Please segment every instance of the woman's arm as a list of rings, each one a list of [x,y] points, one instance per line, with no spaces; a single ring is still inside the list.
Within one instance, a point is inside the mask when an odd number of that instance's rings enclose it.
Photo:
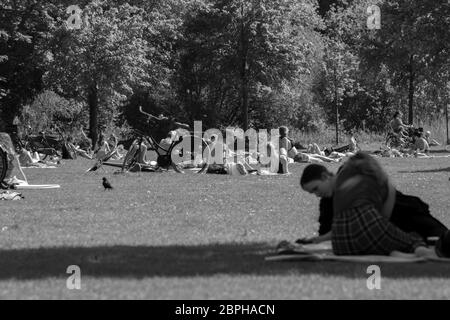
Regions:
[[[313,243],[319,243],[327,241],[330,241],[332,238],[332,233],[330,230],[329,232],[323,235],[322,235],[312,238]]]

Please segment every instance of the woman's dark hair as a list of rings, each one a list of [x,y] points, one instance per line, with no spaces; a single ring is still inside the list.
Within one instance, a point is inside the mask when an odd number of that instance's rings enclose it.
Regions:
[[[289,129],[285,126],[281,126],[280,128],[279,126],[279,134],[281,138],[282,136],[282,138],[287,136],[288,130]]]
[[[328,171],[328,169],[322,165],[318,164],[309,164],[304,170],[301,177],[300,181],[300,185],[303,186],[308,183],[314,180],[319,180],[321,179],[323,174],[325,173],[329,175],[332,175],[332,173]]]

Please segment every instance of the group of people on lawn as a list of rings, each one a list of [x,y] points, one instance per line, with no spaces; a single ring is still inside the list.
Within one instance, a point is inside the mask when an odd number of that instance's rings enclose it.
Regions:
[[[270,161],[267,169],[273,173],[288,173],[290,160],[302,162],[313,162],[304,169],[300,181],[302,189],[320,198],[319,236],[311,238],[302,238],[296,241],[302,243],[315,243],[331,240],[333,250],[336,255],[383,255],[433,257],[450,257],[450,233],[447,227],[430,214],[428,205],[417,197],[406,195],[396,189],[386,173],[376,159],[366,153],[357,150],[356,142],[350,133],[349,144],[338,151],[328,152],[328,157],[315,145],[308,146],[309,153],[302,153],[297,150],[288,136],[288,128],[279,127],[279,150],[268,142],[265,156],[270,157],[275,153],[277,161]],[[326,161],[336,162],[336,158],[329,155],[345,152],[347,159],[335,175],[320,163]],[[225,163],[229,170],[238,174],[251,173],[254,169],[246,162],[229,161]],[[1,147],[8,153],[8,160],[11,164],[18,156],[14,156],[12,143],[8,137],[4,137]],[[230,152],[227,148],[218,145],[218,141],[214,138],[209,141],[211,152],[225,152],[224,158],[228,159]],[[164,152],[177,138],[177,133],[171,130],[168,136],[162,140],[159,146]],[[139,161],[146,161],[142,138],[135,146],[143,153]],[[101,139],[99,151],[103,147],[107,153],[105,141]],[[7,177],[9,178],[14,165],[8,167]]]
[[[289,174],[289,164],[296,162],[321,163],[326,162],[338,162],[343,158],[353,155],[357,150],[356,141],[351,133],[349,136],[349,144],[337,150],[332,150],[326,156],[325,151],[321,150],[317,144],[311,144],[307,147],[306,152],[301,152],[294,146],[294,142],[289,136],[289,131],[287,127],[283,126],[278,129],[279,134],[277,143],[266,141],[266,152],[254,152],[250,154],[246,154],[238,151],[234,152],[222,141],[218,141],[216,136],[212,136],[209,142],[212,158],[216,159],[216,152],[223,152],[223,157],[219,163],[213,162],[210,166],[208,172],[213,173],[225,173],[241,175],[245,175],[250,173]],[[255,169],[252,165],[259,164],[259,168]]]
[[[394,154],[401,153],[408,155],[414,155],[418,157],[423,157],[428,155],[431,146],[438,146],[441,144],[435,140],[431,138],[431,132],[429,131],[423,132],[423,128],[418,128],[414,130],[411,139],[412,145],[406,146],[406,142],[411,138],[408,135],[408,130],[413,128],[413,126],[404,124],[402,120],[403,115],[400,111],[396,111],[393,116],[393,119],[390,121],[389,126],[390,129],[396,136],[399,142],[399,144],[405,146]]]

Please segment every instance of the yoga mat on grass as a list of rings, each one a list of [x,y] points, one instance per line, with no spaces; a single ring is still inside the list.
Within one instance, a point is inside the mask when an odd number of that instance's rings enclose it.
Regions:
[[[297,244],[284,241],[278,245],[276,253],[270,255],[265,258],[266,261],[329,261],[346,262],[369,263],[414,263],[431,261],[434,262],[445,262],[449,263],[450,259],[442,258],[426,258],[416,257],[412,255],[410,257],[406,256],[367,255],[355,255],[349,256],[335,255],[332,251],[331,241],[328,241],[317,244]]]
[[[27,183],[21,183],[19,184],[14,186],[14,189],[19,190],[34,190],[51,189],[55,189],[60,188],[60,185],[54,184],[47,184],[35,185],[31,185]]]

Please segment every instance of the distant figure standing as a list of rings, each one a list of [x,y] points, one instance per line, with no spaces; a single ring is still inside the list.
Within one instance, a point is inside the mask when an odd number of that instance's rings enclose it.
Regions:
[[[393,118],[390,123],[390,127],[392,128],[393,132],[400,135],[400,138],[407,138],[407,137],[404,133],[405,130],[413,126],[409,125],[407,125],[403,123],[402,118],[403,114],[399,111],[396,111],[394,114]]]

